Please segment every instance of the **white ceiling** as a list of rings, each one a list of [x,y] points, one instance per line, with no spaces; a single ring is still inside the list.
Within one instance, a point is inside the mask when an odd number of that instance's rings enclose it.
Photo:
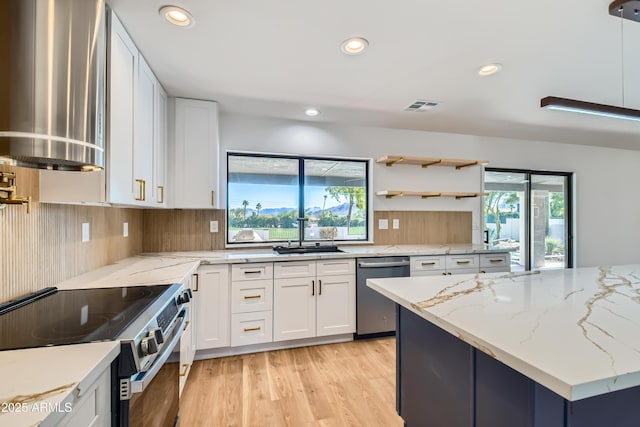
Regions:
[[[640,24],[608,15],[609,0],[538,0],[527,2],[508,0],[439,0],[259,0],[174,0],[108,0],[170,95],[219,101],[222,111],[315,121],[447,132],[640,149],[640,123],[540,109],[540,99],[549,95],[640,109],[640,55],[636,54],[640,39]],[[157,14],[160,7],[169,3],[187,8],[196,18],[196,27],[186,30],[169,25]],[[367,38],[371,45],[365,56],[351,57],[340,53],[339,44],[353,35]],[[422,113],[401,111],[417,98],[442,102],[436,109]],[[482,64],[499,61],[505,68],[497,75],[481,78],[475,73]],[[318,107],[323,113],[312,120],[303,116],[304,107]]]

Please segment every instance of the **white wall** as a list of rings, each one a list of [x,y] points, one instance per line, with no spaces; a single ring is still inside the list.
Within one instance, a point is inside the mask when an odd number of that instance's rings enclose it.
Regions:
[[[640,263],[640,200],[638,188],[640,164],[640,152],[597,147],[452,134],[314,123],[305,121],[290,121],[222,113],[220,121],[221,165],[221,182],[226,182],[226,151],[240,151],[368,158],[374,159],[389,154],[488,160],[491,167],[495,167],[574,172],[575,234],[576,266]],[[438,191],[482,191],[481,168],[473,167],[457,171],[453,168],[433,167],[422,169],[418,166],[386,166],[374,163],[372,170],[374,192],[384,189]],[[481,198],[459,200],[444,198],[423,200],[409,197],[388,199],[373,196],[374,210],[456,210],[473,212],[474,243],[482,240]],[[222,200],[226,200],[226,188],[221,188]]]

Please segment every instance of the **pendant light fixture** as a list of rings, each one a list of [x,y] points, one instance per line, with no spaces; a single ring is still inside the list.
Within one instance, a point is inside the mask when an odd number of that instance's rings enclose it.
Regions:
[[[569,99],[550,96],[541,99],[540,104],[541,108],[565,111],[630,120],[640,121],[640,110],[633,109],[622,107]],[[629,19],[640,23],[640,0],[616,0],[609,5],[609,14],[624,19]],[[623,50],[621,54],[622,82],[622,102],[624,106],[624,54]],[[624,40],[621,31],[622,43]]]

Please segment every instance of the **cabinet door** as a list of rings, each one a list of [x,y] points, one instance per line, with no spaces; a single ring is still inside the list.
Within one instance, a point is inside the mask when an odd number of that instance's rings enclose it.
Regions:
[[[203,266],[198,269],[197,285],[194,290],[196,294],[196,332],[197,338],[196,346],[197,350],[229,346],[229,277],[228,266]]]
[[[217,178],[219,167],[218,115],[217,104],[212,102],[177,98],[175,102],[175,131],[172,150],[174,166],[173,181],[170,200],[172,208],[209,209],[218,207],[218,197]]]
[[[155,129],[153,173],[153,186],[151,189],[151,195],[155,207],[167,207],[167,197],[166,176],[167,166],[166,162],[167,156],[167,110],[168,102],[167,95],[162,86],[157,84],[156,100]]]
[[[135,96],[138,77],[138,50],[115,14],[111,13],[111,17],[109,53],[109,98],[108,109],[109,117],[108,156],[107,160],[109,201],[116,203],[130,204],[134,199],[134,175],[133,155],[134,133]]]
[[[339,275],[337,276],[319,276],[317,280],[316,313],[316,336],[323,336],[350,333],[355,332],[356,309],[355,294],[355,275]]]
[[[152,71],[142,56],[139,55],[139,69],[136,96],[136,103],[134,127],[136,131],[133,146],[133,169],[135,202],[146,206],[154,204],[151,195],[154,189],[153,174],[153,163],[155,155],[154,151],[156,135],[155,125],[157,94],[159,84]]]
[[[312,337],[316,335],[316,282],[315,278],[306,278],[279,279],[274,281],[273,340],[279,341]]]

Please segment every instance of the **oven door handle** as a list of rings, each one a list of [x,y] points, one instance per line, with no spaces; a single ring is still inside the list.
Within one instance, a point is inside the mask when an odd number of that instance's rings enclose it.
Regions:
[[[163,346],[163,352],[155,359],[153,364],[149,370],[148,369],[141,380],[131,381],[131,393],[142,393],[155,377],[169,357],[178,343],[182,335],[185,323],[188,315],[186,306],[180,314],[178,318],[180,321],[175,323],[172,333],[174,334],[170,342]]]

